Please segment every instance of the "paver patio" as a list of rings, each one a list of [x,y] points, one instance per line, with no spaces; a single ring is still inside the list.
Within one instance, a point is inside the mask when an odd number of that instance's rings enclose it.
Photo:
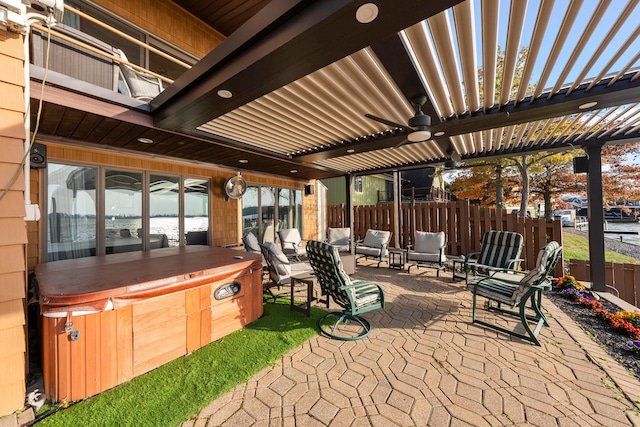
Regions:
[[[385,290],[387,303],[384,309],[363,315],[372,323],[373,330],[368,338],[354,342],[340,342],[319,335],[287,354],[274,366],[266,368],[250,380],[212,402],[184,426],[464,426],[515,425],[556,426],[619,426],[640,425],[640,381],[630,375],[582,332],[578,326],[547,299],[543,303],[551,324],[540,332],[541,347],[482,327],[471,324],[471,295],[464,287],[464,282],[452,282],[450,272],[437,279],[432,270],[419,270],[408,273],[361,265],[353,277],[379,282]],[[518,322],[504,319],[515,327]]]

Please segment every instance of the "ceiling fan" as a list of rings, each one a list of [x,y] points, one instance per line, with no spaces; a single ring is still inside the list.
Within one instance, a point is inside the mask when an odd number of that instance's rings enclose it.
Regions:
[[[247,189],[247,184],[246,182],[239,172],[236,176],[233,176],[226,181],[224,185],[224,189],[226,194],[228,198],[237,199],[242,197],[245,193]]]
[[[393,127],[406,129],[409,132],[406,139],[401,142],[393,148],[397,148],[409,142],[420,142],[429,140],[431,136],[429,128],[431,124],[431,117],[425,114],[422,110],[423,105],[427,102],[427,96],[417,96],[412,99],[412,103],[414,106],[416,111],[415,115],[408,120],[408,125],[401,124],[382,118],[369,114],[365,114],[365,117]]]

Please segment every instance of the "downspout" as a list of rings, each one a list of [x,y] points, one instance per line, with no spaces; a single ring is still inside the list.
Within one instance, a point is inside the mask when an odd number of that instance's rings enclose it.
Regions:
[[[44,22],[49,29],[55,22],[52,13],[47,17],[37,13],[27,13],[25,23],[25,33],[23,46],[24,62],[24,112],[25,110],[24,125],[25,136],[24,143],[24,164],[23,168],[24,180],[24,201],[26,214],[25,221],[38,221],[40,217],[39,205],[31,203],[30,192],[30,153],[31,149],[30,120],[30,62],[29,55],[30,51],[29,46],[31,24],[38,22]]]

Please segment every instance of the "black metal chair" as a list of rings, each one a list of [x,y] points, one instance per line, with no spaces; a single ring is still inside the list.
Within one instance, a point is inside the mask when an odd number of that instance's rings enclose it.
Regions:
[[[263,292],[270,294],[273,298],[273,302],[277,301],[278,296],[290,294],[286,291],[280,292],[280,287],[291,284],[291,276],[294,275],[312,271],[312,269],[308,264],[300,262],[296,263],[291,263],[284,253],[279,249],[277,245],[272,242],[266,242],[260,245],[261,251],[268,270],[269,278],[263,282]],[[294,290],[301,292],[304,290],[301,284],[300,289]],[[274,293],[273,288],[277,288],[278,292]]]
[[[358,340],[367,337],[371,330],[370,323],[359,315],[364,313],[384,307],[384,292],[378,283],[353,280],[345,273],[342,264],[337,248],[327,243],[316,241],[309,241],[306,248],[309,261],[321,287],[322,293],[331,297],[342,310],[338,312],[330,312],[320,319],[319,324],[321,333],[332,338],[342,340]],[[344,328],[339,330],[340,324],[345,324],[351,320],[360,326],[354,331]],[[329,326],[330,331],[326,330],[325,320],[330,317],[337,317],[337,321]]]
[[[355,253],[357,255],[356,260],[363,258],[372,258],[378,260],[378,268],[383,261],[383,257],[388,256],[388,246],[392,236],[391,231],[377,230],[369,229],[366,233],[364,239],[356,242]]]

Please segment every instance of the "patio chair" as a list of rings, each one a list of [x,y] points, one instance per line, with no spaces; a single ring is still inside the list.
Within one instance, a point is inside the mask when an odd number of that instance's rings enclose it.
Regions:
[[[407,246],[407,261],[409,264],[407,271],[408,273],[412,267],[424,266],[436,269],[436,276],[439,277],[440,271],[444,269],[447,259],[445,254],[445,250],[447,242],[447,237],[444,232],[433,232],[415,231],[414,245]]]
[[[252,232],[248,232],[245,236],[242,237],[243,244],[246,251],[252,253],[262,253],[259,242],[256,236]]]
[[[472,322],[488,327],[531,342],[540,347],[540,343],[537,337],[542,326],[548,326],[541,304],[543,291],[551,289],[551,273],[560,257],[562,249],[557,242],[550,242],[539,251],[535,268],[523,274],[510,269],[500,270],[495,270],[492,276],[478,276],[470,279],[467,288],[473,293],[472,314]],[[519,317],[521,323],[524,329],[524,333],[478,319],[476,312],[478,295],[487,299],[487,309],[496,311],[500,313]],[[536,326],[531,329],[530,321]],[[502,304],[509,306],[509,308],[503,308]]]
[[[350,341],[362,339],[369,335],[371,328],[370,323],[359,315],[364,313],[384,307],[384,292],[378,283],[353,280],[345,273],[342,264],[337,248],[327,243],[316,241],[309,241],[307,245],[307,251],[310,263],[321,287],[322,293],[331,297],[342,310],[328,313],[320,319],[318,324],[322,334],[334,339]],[[348,321],[353,321],[358,325],[355,331],[348,328],[338,330],[342,324],[346,325]],[[331,317],[338,317],[335,323],[323,327],[325,320]]]
[[[368,229],[363,240],[356,241],[355,253],[360,256],[356,258],[356,266],[357,264],[357,260],[363,258],[371,258],[379,260],[377,266],[379,267],[384,257],[388,255],[388,245],[391,239],[392,232],[388,231]]]
[[[278,292],[282,286],[291,285],[291,276],[294,275],[312,271],[312,269],[308,264],[300,262],[296,263],[291,263],[290,261],[277,245],[272,242],[267,242],[260,245],[261,252],[266,263],[269,275],[268,279],[263,282],[263,292],[268,293],[273,297],[274,304],[279,296],[289,294],[288,291],[274,293],[273,288],[277,288]],[[301,285],[299,291],[307,290]]]
[[[132,97],[145,102],[149,102],[164,90],[164,86],[162,80],[150,74],[137,70],[126,64],[120,63],[120,68],[126,85]],[[129,62],[124,52],[119,49],[114,49],[114,52],[123,60]]]
[[[349,252],[351,245],[350,246],[351,231],[350,227],[343,227],[341,228],[327,228],[327,236],[326,243],[336,247],[339,252]]]
[[[306,257],[306,248],[302,244],[302,239],[298,229],[294,228],[287,229],[282,229],[278,230],[278,236],[282,248],[282,252],[288,257],[301,262],[301,257]]]
[[[489,275],[491,270],[512,269],[517,269],[522,261],[519,257],[521,253],[524,243],[524,239],[522,235],[516,232],[491,230],[485,233],[482,240],[480,251],[467,254],[464,261],[464,270],[469,281],[469,271],[475,275]]]

